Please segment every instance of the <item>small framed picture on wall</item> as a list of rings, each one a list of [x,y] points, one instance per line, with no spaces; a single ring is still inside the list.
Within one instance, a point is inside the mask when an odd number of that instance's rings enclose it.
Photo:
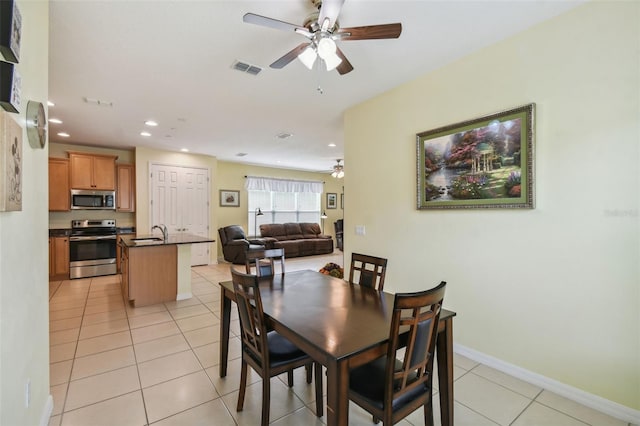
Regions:
[[[240,191],[232,190],[220,190],[220,207],[240,207],[240,202],[239,198],[240,194]]]
[[[327,193],[326,206],[327,209],[336,209],[337,207],[337,194],[335,193]]]

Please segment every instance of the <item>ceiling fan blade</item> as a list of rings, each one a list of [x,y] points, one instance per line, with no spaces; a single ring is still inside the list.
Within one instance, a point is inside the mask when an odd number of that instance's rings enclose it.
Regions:
[[[287,65],[292,61],[297,58],[300,53],[310,44],[308,43],[302,43],[278,59],[269,66],[275,69],[280,69]]]
[[[274,29],[292,32],[300,31],[307,32],[307,29],[300,26],[275,19],[251,13],[246,13],[243,17],[244,22],[262,26],[269,27]]]
[[[387,24],[357,27],[345,28],[341,28],[334,33],[339,40],[355,40],[378,39],[384,39],[397,38],[400,36],[402,29],[401,23],[395,23],[391,24]]]
[[[324,30],[332,28],[335,24],[337,19],[345,0],[322,0],[322,4],[319,12],[318,21],[318,25]],[[323,23],[328,18],[328,24],[325,29],[323,27]]]
[[[342,60],[342,61],[336,68],[340,75],[343,75],[348,73],[352,71],[353,70],[353,66],[352,65],[348,60],[340,48],[336,48],[336,53]]]

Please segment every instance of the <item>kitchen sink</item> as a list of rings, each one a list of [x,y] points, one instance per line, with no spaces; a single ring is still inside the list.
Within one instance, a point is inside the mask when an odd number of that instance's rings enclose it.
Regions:
[[[149,237],[147,238],[133,238],[132,241],[137,244],[145,244],[162,242],[163,240],[162,238],[154,237]]]

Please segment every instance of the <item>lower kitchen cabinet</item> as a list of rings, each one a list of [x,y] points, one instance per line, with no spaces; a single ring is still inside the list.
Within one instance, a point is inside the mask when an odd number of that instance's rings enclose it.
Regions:
[[[118,267],[121,273],[121,289],[124,301],[127,303],[129,302],[129,269],[128,250],[121,245],[119,237],[118,242],[118,247],[117,245],[119,255],[117,261]]]
[[[134,248],[121,244],[121,282],[123,297],[125,301],[136,307],[176,300],[177,290],[177,245],[160,245]]]
[[[69,237],[49,237],[49,280],[58,280],[69,279]]]

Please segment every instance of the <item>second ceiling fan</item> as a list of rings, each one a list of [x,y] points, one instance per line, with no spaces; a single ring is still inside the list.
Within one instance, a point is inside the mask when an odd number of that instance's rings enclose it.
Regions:
[[[279,69],[284,67],[297,57],[311,70],[317,57],[321,58],[325,63],[327,70],[335,69],[342,75],[349,73],[354,68],[337,45],[336,41],[398,38],[402,30],[401,23],[386,24],[344,28],[340,28],[337,19],[345,0],[310,0],[318,10],[307,17],[302,26],[251,13],[245,14],[243,18],[244,22],[300,34],[308,39],[272,63],[269,67]]]

